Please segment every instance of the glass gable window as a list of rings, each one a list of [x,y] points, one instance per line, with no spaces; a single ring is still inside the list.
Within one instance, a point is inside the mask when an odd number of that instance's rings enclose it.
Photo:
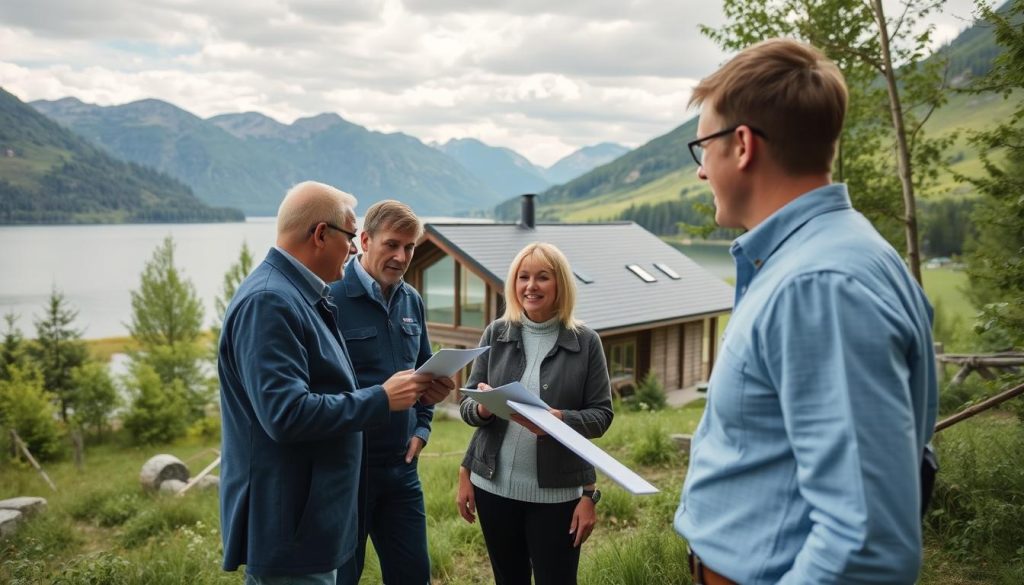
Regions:
[[[454,325],[455,307],[455,262],[451,256],[446,256],[424,270],[422,294],[427,314],[427,320],[430,322]]]
[[[486,285],[482,279],[460,265],[460,325],[466,327],[483,328],[485,323]]]

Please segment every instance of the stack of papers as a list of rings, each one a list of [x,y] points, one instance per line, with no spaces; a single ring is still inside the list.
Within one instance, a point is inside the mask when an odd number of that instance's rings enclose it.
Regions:
[[[507,420],[514,413],[519,413],[542,429],[553,438],[593,465],[614,481],[633,494],[640,495],[657,493],[659,490],[654,486],[550,413],[550,407],[537,396],[532,394],[518,381],[488,391],[467,389],[459,389],[462,393],[482,404],[495,415]]]

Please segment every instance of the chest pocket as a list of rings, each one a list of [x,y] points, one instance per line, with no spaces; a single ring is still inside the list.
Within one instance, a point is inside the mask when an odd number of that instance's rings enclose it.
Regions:
[[[401,343],[404,353],[405,359],[414,363],[417,356],[420,340],[422,330],[421,325],[414,323],[401,323]]]
[[[376,327],[371,326],[369,327],[356,328],[343,331],[342,334],[346,342],[352,362],[356,364],[366,363],[378,353],[378,332]]]

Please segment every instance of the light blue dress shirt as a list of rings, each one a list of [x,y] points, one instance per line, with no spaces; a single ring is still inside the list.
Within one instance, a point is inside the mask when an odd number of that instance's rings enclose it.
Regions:
[[[851,205],[845,185],[835,184],[811,191],[791,202],[732,244],[737,271],[735,304],[710,381],[708,403],[692,442],[690,464],[674,525],[708,566],[738,583],[914,583],[921,562],[920,467],[922,453],[934,426],[937,398],[930,305],[897,253]]]

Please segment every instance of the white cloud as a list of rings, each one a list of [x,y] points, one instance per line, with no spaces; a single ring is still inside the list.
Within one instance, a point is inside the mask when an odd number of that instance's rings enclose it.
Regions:
[[[647,0],[336,0],[103,0],[34,0],[27,2],[0,2],[0,85],[26,100],[74,97],[106,106],[155,96],[205,117],[228,112],[258,111],[284,122],[329,111],[375,130],[404,132],[429,141],[469,136],[518,151],[537,163],[547,164],[579,147],[608,140],[636,146],[680,124],[693,114],[684,108],[692,86],[727,57],[698,32],[698,24],[720,25],[722,8],[715,2]],[[964,20],[942,17],[934,36],[946,40],[967,24]],[[948,0],[947,12],[969,19],[971,0]]]

